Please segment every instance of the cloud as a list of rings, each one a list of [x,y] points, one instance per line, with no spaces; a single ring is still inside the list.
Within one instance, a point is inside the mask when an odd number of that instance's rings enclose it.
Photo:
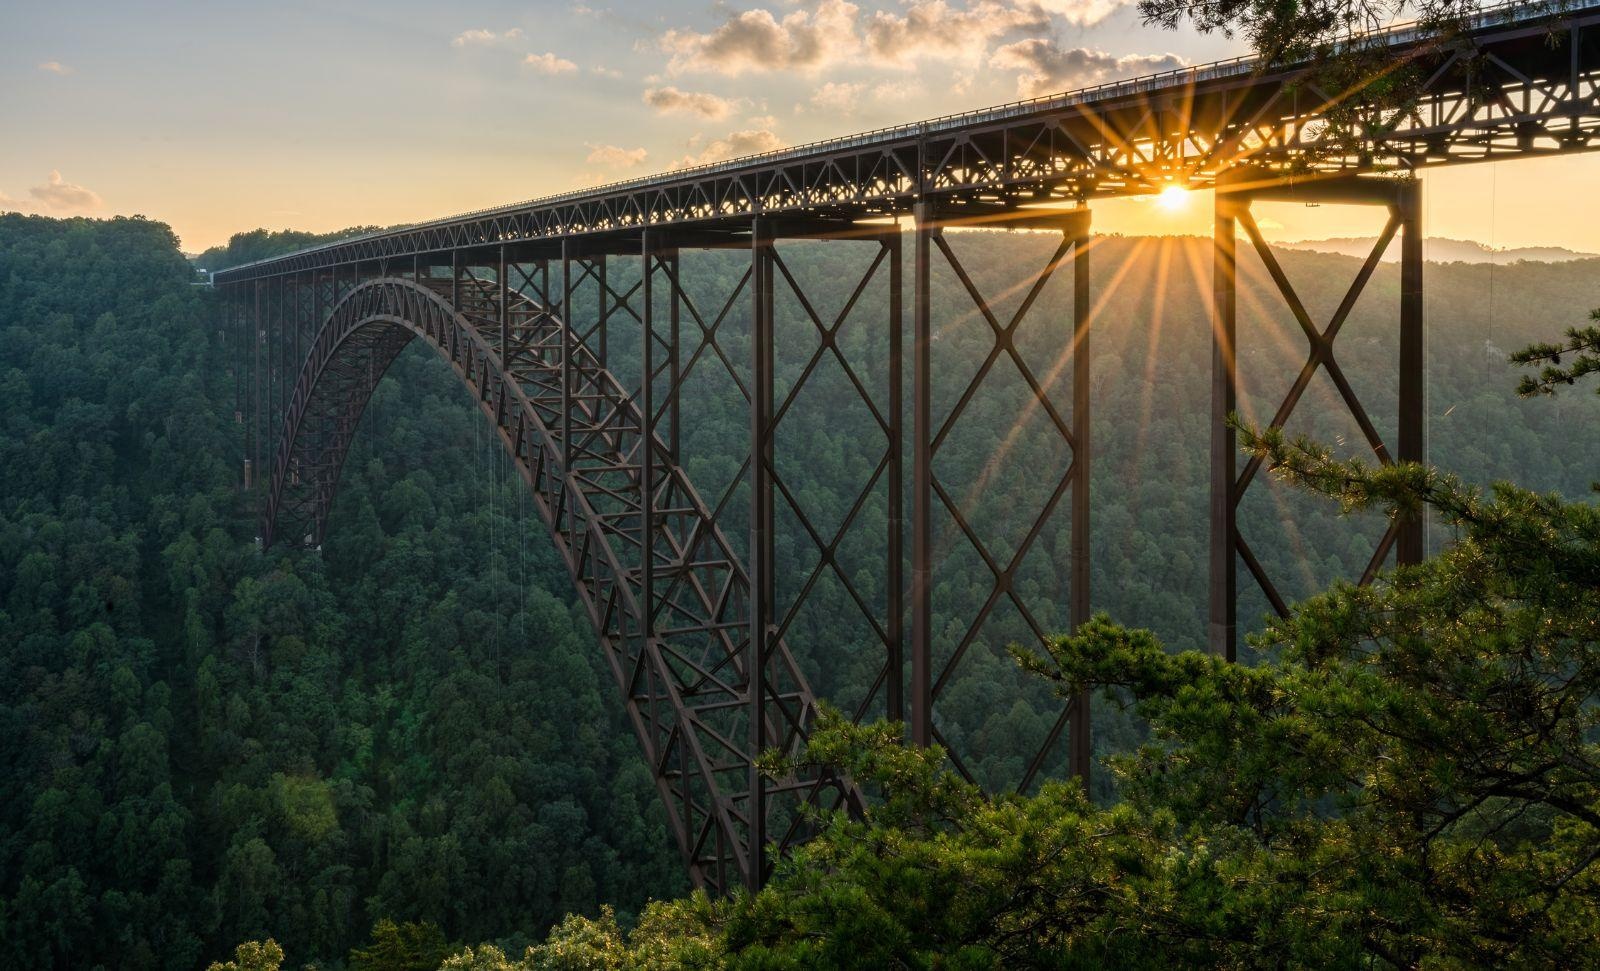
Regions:
[[[784,0],[792,11],[759,8],[733,13],[712,30],[672,29],[661,35],[656,44],[669,55],[667,73],[699,72],[733,76],[745,73],[793,70],[809,72],[848,61],[864,50],[872,56],[866,66],[909,68],[919,61],[942,60],[981,65],[995,43],[1046,36],[1054,23],[1066,22],[1083,28],[1099,23],[1134,0],[902,0],[896,8],[872,10],[868,17],[850,0]]]
[[[1052,39],[1031,38],[1000,47],[992,54],[991,63],[996,68],[1018,70],[1017,91],[1021,97],[1033,97],[1114,80],[1179,68],[1185,65],[1184,59],[1175,54],[1130,55],[1120,57],[1090,48],[1063,49]]]
[[[906,6],[904,15],[886,11],[876,11],[866,26],[865,35],[868,48],[881,62],[905,67],[920,59],[938,59],[974,62],[981,60],[991,41],[1004,36],[1048,31],[1049,17],[1036,5],[1017,6],[985,0],[963,7],[954,7],[943,0],[918,0]]]
[[[627,149],[613,145],[588,143],[587,147],[591,149],[586,161],[590,164],[615,169],[625,169],[635,167],[643,163],[649,153],[643,148]]]
[[[82,186],[64,181],[59,171],[52,170],[46,184],[29,188],[30,195],[50,209],[57,210],[88,210],[100,208],[103,204],[102,198],[96,193]]]
[[[786,143],[770,129],[750,129],[732,132],[705,145],[699,153],[685,156],[673,164],[671,168],[683,168],[768,152],[785,147]],[[699,135],[691,142],[691,148],[697,147]]]
[[[1036,5],[1045,11],[1059,16],[1071,23],[1081,26],[1091,26],[1098,23],[1122,7],[1129,5],[1132,0],[1032,0]]]
[[[881,103],[889,103],[907,100],[915,94],[918,86],[906,81],[882,82],[874,88],[872,95],[875,100]]]
[[[591,73],[601,77],[616,79],[623,77],[623,73],[621,71],[607,67],[603,65],[594,65],[590,67]]]
[[[511,28],[503,32],[499,33],[489,29],[470,29],[463,32],[453,39],[451,43],[453,47],[460,48],[476,46],[491,46],[501,42],[519,39],[523,36],[523,31],[519,28]]]
[[[810,105],[819,111],[841,115],[848,115],[855,112],[866,85],[859,83],[828,82],[814,92],[810,99]]]
[[[736,13],[710,33],[672,29],[663,34],[658,45],[670,55],[668,69],[672,72],[699,72],[729,75],[789,69],[814,70],[842,60],[860,48],[856,28],[859,8],[846,0],[821,0],[813,11],[797,10],[778,19],[770,10],[758,9]]]
[[[38,70],[60,76],[68,75],[74,73],[73,68],[58,61],[51,60],[39,63],[37,66]]]
[[[33,204],[23,200],[14,199],[8,196],[4,193],[0,191],[0,212],[11,211],[27,211],[36,208]]]
[[[719,120],[730,116],[743,102],[739,99],[729,99],[707,93],[684,91],[672,86],[645,89],[642,101],[659,112],[665,114],[689,114],[712,120]]]
[[[524,57],[523,64],[537,73],[548,76],[552,76],[576,71],[577,66],[574,62],[560,57],[550,52],[542,54],[529,54]]]

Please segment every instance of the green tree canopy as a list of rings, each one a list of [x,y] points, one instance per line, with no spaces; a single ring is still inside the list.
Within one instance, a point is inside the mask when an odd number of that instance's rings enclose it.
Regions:
[[[207,971],[279,971],[285,956],[281,947],[271,938],[264,941],[252,941],[239,944],[235,949],[233,960],[225,962],[214,962],[209,965]]]
[[[678,904],[665,942],[605,921],[568,920],[544,946],[575,946],[607,967],[648,967],[633,956],[650,940],[661,966],[814,967],[1558,967],[1600,952],[1600,504],[1500,484],[1485,490],[1415,463],[1373,467],[1310,442],[1243,430],[1244,445],[1280,477],[1356,511],[1374,509],[1405,518],[1429,513],[1455,538],[1437,557],[1387,573],[1372,585],[1336,584],[1254,638],[1254,663],[1234,664],[1202,652],[1169,653],[1154,635],[1098,617],[1041,652],[1016,651],[1020,664],[1067,696],[1089,686],[1133,707],[1151,728],[1147,743],[1107,760],[1122,799],[1099,807],[1075,783],[1048,782],[1038,794],[989,797],[947,767],[942,751],[906,747],[899,724],[856,725],[828,710],[805,759],[843,767],[880,796],[861,819],[835,814],[760,893],[715,903],[698,898]]]

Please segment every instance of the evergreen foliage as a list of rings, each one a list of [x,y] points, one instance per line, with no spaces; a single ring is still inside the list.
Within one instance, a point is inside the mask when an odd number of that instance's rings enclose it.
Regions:
[[[1537,376],[1525,375],[1517,388],[1520,395],[1552,395],[1559,387],[1572,385],[1587,375],[1600,373],[1600,324],[1591,326],[1569,328],[1562,343],[1542,342],[1523,349],[1512,355],[1512,362],[1523,365],[1543,365]],[[1591,313],[1591,319],[1600,322],[1600,308]],[[1571,356],[1571,364],[1563,364],[1563,356]],[[1600,395],[1600,384],[1594,390]]]
[[[262,942],[246,942],[236,947],[233,960],[225,962],[214,962],[209,965],[207,971],[279,971],[284,955],[282,949],[270,938]]]
[[[353,949],[350,953],[348,963],[349,971],[434,971],[451,951],[438,926],[430,922],[405,922],[399,924],[384,917],[373,927],[371,944]]]
[[[335,968],[378,920],[431,921],[457,941],[539,931],[566,914],[613,902],[625,913],[686,886],[654,792],[562,568],[526,519],[492,444],[455,379],[424,354],[407,355],[368,418],[378,422],[348,464],[335,539],[320,556],[257,551],[252,497],[240,493],[233,365],[215,315],[166,226],[140,219],[62,220],[0,215],[0,793],[0,968],[201,968],[243,940],[276,939],[297,969],[310,960]],[[492,563],[473,555],[493,534],[501,541]]]
[[[759,894],[711,904],[701,897],[680,903],[678,932],[667,943],[602,922],[570,920],[553,932],[547,948],[575,942],[606,959],[588,966],[781,968],[1586,967],[1600,951],[1600,504],[1500,484],[1487,491],[1418,464],[1378,466],[1337,457],[1321,444],[1243,429],[1244,446],[1283,479],[1337,501],[1342,508],[1415,516],[1431,510],[1455,537],[1439,555],[1362,587],[1342,582],[1256,636],[1257,664],[1235,664],[1195,651],[1171,653],[1148,631],[1124,628],[1102,615],[1040,652],[1015,651],[1022,667],[1055,685],[1064,697],[1090,686],[1130,702],[1152,731],[1146,744],[1108,760],[1124,799],[1097,807],[1072,783],[1048,783],[1038,794],[989,797],[951,770],[941,750],[907,748],[899,724],[856,725],[830,710],[805,759],[843,767],[880,796],[861,821],[840,813]],[[632,956],[648,942],[651,961]]]
[[[1351,46],[1363,33],[1384,27],[1399,15],[1415,17],[1430,35],[1447,36],[1484,5],[1480,0],[1209,0],[1197,3],[1192,0],[1139,0],[1138,8],[1146,23],[1170,30],[1187,24],[1203,33],[1246,34],[1252,49],[1273,64],[1302,62],[1321,58],[1337,61],[1336,53],[1344,59],[1340,67],[1355,67]],[[1528,5],[1556,9],[1557,4],[1542,2]]]

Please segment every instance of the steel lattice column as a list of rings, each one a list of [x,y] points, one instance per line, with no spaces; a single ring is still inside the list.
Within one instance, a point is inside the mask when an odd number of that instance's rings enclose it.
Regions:
[[[1074,630],[1092,616],[1090,533],[1092,448],[1091,419],[1091,328],[1090,211],[1083,209],[1081,222],[1071,223],[1073,264],[1074,307],[1073,380],[1073,458],[1076,477],[1072,487],[1071,524],[1072,585],[1069,618]],[[1083,690],[1074,699],[1069,727],[1069,768],[1088,788],[1093,759],[1089,691]]]
[[[888,468],[887,609],[886,709],[889,719],[903,722],[906,718],[904,651],[905,647],[906,593],[904,562],[905,515],[904,508],[904,460],[905,456],[903,366],[903,235],[897,222],[882,238],[890,267],[888,338],[888,446],[890,459]]]
[[[750,673],[749,680],[751,751],[760,753],[770,747],[768,707],[770,654],[774,623],[773,476],[773,377],[774,361],[773,238],[770,223],[760,218],[753,221],[751,237],[752,275],[751,344],[751,461],[752,477],[750,523]],[[750,839],[752,866],[748,879],[752,889],[759,889],[765,879],[767,834],[767,777],[754,763],[750,767]]]
[[[1237,658],[1237,566],[1242,561],[1280,616],[1290,609],[1238,528],[1239,502],[1263,464],[1256,456],[1239,465],[1236,433],[1230,422],[1238,407],[1237,293],[1238,289],[1237,233],[1241,227],[1309,342],[1308,358],[1267,428],[1282,429],[1319,369],[1329,375],[1379,463],[1425,461],[1425,360],[1422,276],[1421,185],[1413,179],[1350,177],[1290,183],[1241,170],[1220,181],[1215,200],[1209,583],[1209,649],[1231,661]],[[1313,322],[1256,223],[1250,207],[1256,201],[1383,206],[1388,212],[1386,224],[1331,319],[1321,328]],[[1398,432],[1393,453],[1381,437],[1334,357],[1334,342],[1395,235],[1401,239],[1398,378]],[[1358,582],[1368,584],[1394,551],[1398,564],[1418,563],[1423,557],[1424,522],[1419,518],[1391,520]]]
[[[1237,583],[1234,537],[1237,533],[1237,504],[1235,492],[1237,437],[1230,420],[1237,408],[1237,262],[1236,229],[1238,207],[1234,198],[1218,192],[1215,199],[1209,517],[1208,643],[1212,652],[1233,660],[1236,655]]]
[[[253,376],[251,353],[253,343],[249,313],[246,304],[246,287],[234,286],[227,291],[227,299],[231,314],[236,396],[235,422],[238,427],[241,463],[243,468],[243,487],[247,494],[253,489],[254,467],[253,462],[251,424],[253,420],[253,407],[250,396],[250,382]]]
[[[1421,184],[1413,181],[1397,194],[1390,217],[1399,222],[1402,248],[1398,407],[1400,412],[1397,445],[1399,462],[1426,462],[1426,396],[1425,311],[1423,283],[1423,228],[1421,224]],[[1400,524],[1396,546],[1397,561],[1402,564],[1420,563],[1425,553],[1425,519],[1419,518]]]
[[[251,376],[251,398],[253,402],[249,425],[249,452],[254,470],[261,470],[262,442],[263,437],[261,423],[265,418],[262,407],[262,347],[265,337],[261,307],[264,281],[256,280],[251,287],[251,307],[248,314],[250,332]]]
[[[748,400],[751,412],[751,642],[763,657],[751,662],[767,683],[752,696],[752,736],[761,738],[760,749],[780,747],[785,733],[801,718],[788,642],[828,587],[839,600],[841,623],[860,624],[858,646],[882,646],[873,680],[836,685],[835,703],[858,721],[879,712],[902,718],[902,511],[900,492],[903,484],[900,382],[900,232],[898,226],[859,226],[837,220],[761,220],[752,223],[748,280],[752,324]],[[809,503],[792,471],[783,470],[799,456],[777,446],[786,429],[802,435],[823,401],[828,414],[858,407],[879,435],[864,431],[852,444],[867,465],[860,478],[830,483],[842,492],[831,516]],[[768,804],[760,817],[770,855],[761,857],[759,880],[770,875],[773,858],[807,838],[812,829],[796,805],[796,796],[814,801],[824,790],[797,791],[793,784],[758,779],[751,792]],[[810,291],[782,251],[786,244],[801,243],[853,249],[869,257],[840,282],[853,280],[842,303],[829,308]],[[846,544],[861,533],[864,512],[878,500],[883,502],[887,529],[872,559],[885,583],[881,602],[864,593]],[[780,544],[792,552],[780,570],[775,550]],[[876,362],[864,376],[860,354]],[[874,393],[872,377],[883,379],[882,395]],[[684,306],[698,322],[699,314],[687,299]],[[853,320],[857,341],[844,335]],[[700,323],[709,343],[715,329]]]
[[[1012,590],[1013,577],[1064,491],[1071,491],[1069,622],[1074,629],[1090,617],[1090,372],[1089,339],[1091,324],[1089,261],[1090,213],[1086,206],[1068,210],[1007,210],[968,206],[943,209],[921,201],[914,206],[913,420],[910,737],[918,745],[944,744],[958,770],[969,775],[958,753],[942,736],[934,720],[938,693],[996,606],[1007,597],[1041,640],[1048,634]],[[943,670],[934,670],[932,592],[935,585],[932,524],[935,508],[944,509],[971,539],[974,533],[940,485],[933,468],[936,450],[995,363],[1008,356],[1031,388],[1033,403],[1046,413],[1072,451],[1071,464],[1025,538],[1006,563],[992,558],[975,540],[973,545],[993,575],[989,600],[974,618],[962,618],[968,632]],[[936,249],[952,269],[993,331],[993,349],[949,416],[935,427],[931,403],[933,382],[931,281]],[[1030,278],[1027,295],[1012,318],[1002,325],[944,238],[945,229],[1012,228],[1060,232],[1060,242],[1050,262]],[[1014,346],[1015,331],[1070,251],[1073,271],[1072,416],[1070,423],[1061,419],[1044,388],[1032,374]],[[1062,729],[1069,730],[1068,769],[1087,784],[1092,759],[1088,695],[1083,691],[1066,706],[1025,770],[1019,786],[1026,787],[1039,777]]]
[[[921,201],[914,206],[912,421],[912,558],[910,592],[911,638],[911,666],[909,696],[910,738],[914,745],[926,747],[933,744],[932,694],[931,519],[932,486],[931,347],[931,297],[932,239],[937,227],[933,204]]]

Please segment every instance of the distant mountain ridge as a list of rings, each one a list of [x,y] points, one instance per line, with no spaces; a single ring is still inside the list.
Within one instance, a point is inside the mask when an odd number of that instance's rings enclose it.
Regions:
[[[1424,242],[1424,257],[1426,261],[1444,263],[1453,262],[1502,265],[1522,261],[1558,263],[1594,258],[1600,254],[1581,252],[1561,247],[1520,247],[1497,249],[1481,242],[1429,236]],[[1377,238],[1369,237],[1343,237],[1274,243],[1287,248],[1330,253],[1366,258]],[[1399,261],[1399,247],[1392,244],[1383,257],[1386,262]]]

